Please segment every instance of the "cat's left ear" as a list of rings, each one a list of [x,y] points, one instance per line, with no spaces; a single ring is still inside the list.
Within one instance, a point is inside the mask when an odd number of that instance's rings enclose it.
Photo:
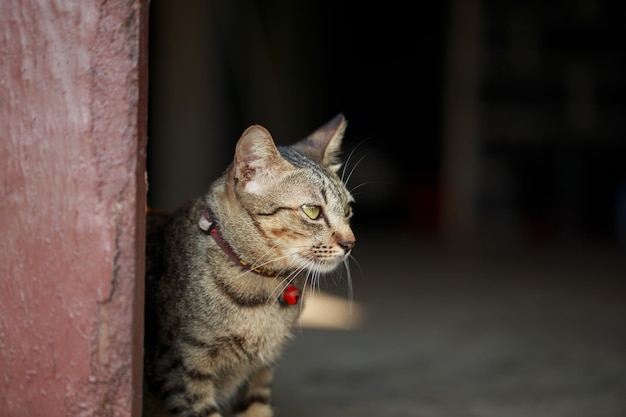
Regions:
[[[235,151],[234,166],[234,177],[246,192],[261,194],[267,187],[273,184],[286,172],[294,167],[283,159],[275,145],[274,141],[268,130],[259,125],[254,125],[246,129],[237,143]]]
[[[339,170],[341,163],[339,156],[341,149],[342,141],[347,124],[344,115],[340,113],[328,122],[316,130],[304,139],[293,145],[295,149],[301,152],[335,172]]]

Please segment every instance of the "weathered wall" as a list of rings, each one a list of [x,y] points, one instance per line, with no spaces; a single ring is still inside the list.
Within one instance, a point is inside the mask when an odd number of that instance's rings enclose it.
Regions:
[[[1,0],[0,11],[0,416],[139,416],[141,391],[143,280],[143,263],[147,73],[146,67],[147,0]]]

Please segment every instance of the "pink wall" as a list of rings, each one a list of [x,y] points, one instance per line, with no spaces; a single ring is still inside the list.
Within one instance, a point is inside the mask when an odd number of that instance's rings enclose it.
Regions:
[[[0,5],[0,416],[139,416],[141,397],[144,221],[147,76],[146,38],[148,0],[1,0]]]

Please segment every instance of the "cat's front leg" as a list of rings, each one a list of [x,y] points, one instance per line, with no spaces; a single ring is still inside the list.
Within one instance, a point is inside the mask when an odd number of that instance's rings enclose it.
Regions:
[[[196,382],[192,384],[193,388],[188,385],[185,391],[181,390],[180,395],[173,395],[165,400],[165,408],[169,416],[174,417],[195,417],[199,416],[206,417],[223,417],[213,397],[210,393],[214,390],[210,384]]]
[[[236,414],[236,417],[273,417],[273,411],[271,406],[267,404],[254,403],[249,406],[247,410],[241,413]]]
[[[239,408],[240,412],[236,414],[236,417],[273,417],[273,409],[271,405],[271,386],[273,378],[273,367],[268,367],[262,369],[254,374],[250,378],[247,391]]]
[[[167,378],[162,385],[159,392],[162,403],[166,412],[169,417],[222,417],[216,398],[217,391],[214,382],[214,376],[210,371],[199,366],[194,367],[184,364],[181,360],[173,362]]]

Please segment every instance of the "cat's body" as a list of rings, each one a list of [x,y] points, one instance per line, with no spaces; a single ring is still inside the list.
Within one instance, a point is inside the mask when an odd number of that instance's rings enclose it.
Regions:
[[[320,273],[330,272],[347,259],[355,240],[349,225],[352,197],[336,173],[339,167],[337,156],[345,127],[344,116],[340,115],[294,146],[277,148],[268,132],[258,125],[248,128],[237,144],[234,161],[221,177],[212,184],[207,194],[186,204],[171,215],[149,215],[147,245],[145,372],[147,385],[171,416],[217,417],[240,413],[244,416],[272,416],[271,385],[274,367],[294,329],[302,307],[299,293],[308,282],[318,281]]]

